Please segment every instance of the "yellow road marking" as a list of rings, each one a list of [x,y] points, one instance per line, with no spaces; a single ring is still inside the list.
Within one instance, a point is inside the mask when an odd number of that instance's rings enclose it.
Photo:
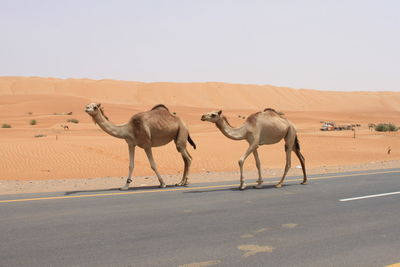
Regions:
[[[400,267],[400,263],[397,263],[393,264],[385,266],[386,267]]]
[[[216,265],[222,262],[220,261],[222,260],[210,260],[212,261],[200,262],[199,262],[188,264],[179,265],[178,267],[202,267]]]
[[[225,184],[223,185],[219,185],[196,187],[188,187],[168,189],[161,189],[140,191],[128,192],[103,193],[97,194],[91,194],[68,196],[43,197],[33,198],[14,199],[6,200],[0,200],[0,203],[21,202],[44,200],[62,199],[79,198],[98,197],[102,196],[125,195],[140,194],[162,192],[184,191],[193,190],[210,189],[227,187],[238,186],[238,184]],[[400,173],[400,169],[399,171],[388,171],[365,173],[353,174],[341,175],[337,175],[318,177],[308,178],[308,180],[320,180],[337,178],[341,178],[357,176],[362,176],[380,174],[396,173]],[[300,178],[302,179],[296,178],[298,179],[289,179],[285,182],[301,181],[304,179]],[[271,182],[267,182],[264,184],[275,184],[277,181],[272,181]],[[255,183],[251,183],[253,184],[248,185],[255,185]]]
[[[241,257],[248,257],[256,254],[261,252],[265,252],[272,253],[275,248],[271,246],[261,246],[253,244],[250,244],[246,245],[241,245],[237,247],[238,249],[244,251],[248,251]]]
[[[297,227],[297,224],[293,223],[290,223],[286,224],[282,224],[282,227],[285,228],[292,229]]]

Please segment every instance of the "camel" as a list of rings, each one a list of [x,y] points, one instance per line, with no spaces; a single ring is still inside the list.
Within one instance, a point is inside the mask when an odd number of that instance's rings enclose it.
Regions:
[[[128,190],[129,186],[132,181],[131,177],[134,167],[134,163],[135,147],[137,146],[144,149],[150,163],[152,169],[155,173],[160,183],[160,188],[165,188],[166,185],[158,171],[152,153],[152,147],[157,147],[165,145],[174,140],[178,152],[181,153],[184,163],[184,170],[182,180],[176,185],[185,186],[189,184],[189,180],[188,176],[192,158],[186,148],[186,140],[196,149],[196,145],[190,137],[189,132],[184,122],[178,117],[171,114],[166,106],[161,104],[154,106],[151,110],[135,114],[131,118],[128,123],[117,125],[111,123],[104,113],[103,107],[99,104],[95,103],[91,103],[86,106],[85,110],[100,127],[100,128],[113,137],[124,139],[128,143],[130,161],[128,175],[126,183],[120,190]]]
[[[204,114],[201,118],[202,121],[208,121],[214,123],[219,130],[227,137],[234,140],[241,140],[245,139],[249,144],[247,151],[242,156],[239,161],[240,173],[240,190],[244,190],[246,187],[245,180],[243,174],[243,166],[246,159],[253,152],[258,172],[258,178],[256,188],[262,188],[261,165],[257,149],[258,149],[260,145],[266,145],[278,143],[280,140],[284,139],[285,143],[286,163],[283,175],[276,187],[278,188],[282,187],[283,182],[287,173],[291,166],[291,152],[294,151],[301,163],[303,174],[304,175],[302,184],[307,184],[307,179],[305,167],[305,160],[300,151],[300,148],[295,127],[290,121],[283,117],[283,113],[278,112],[270,108],[266,108],[263,112],[259,112],[252,114],[248,117],[243,125],[237,128],[232,127],[225,116],[222,114],[222,110],[212,112]]]

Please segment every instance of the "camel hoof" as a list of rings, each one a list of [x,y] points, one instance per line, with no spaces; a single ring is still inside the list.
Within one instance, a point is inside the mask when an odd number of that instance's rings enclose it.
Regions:
[[[175,184],[175,186],[185,186],[189,185],[189,182],[182,182]]]
[[[120,191],[126,191],[130,188],[128,186],[124,186],[120,188]]]
[[[246,189],[246,185],[242,185],[239,187],[239,191],[240,190],[242,191]]]
[[[253,187],[257,189],[262,189],[263,188],[262,184],[258,184]]]
[[[166,184],[162,184],[158,187],[161,188],[166,188]]]
[[[282,186],[282,184],[278,184],[274,186],[277,188],[281,188]]]

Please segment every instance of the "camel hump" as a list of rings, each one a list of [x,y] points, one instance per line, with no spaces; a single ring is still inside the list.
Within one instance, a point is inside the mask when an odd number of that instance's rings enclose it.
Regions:
[[[283,115],[285,114],[282,112],[276,111],[275,109],[271,108],[266,108],[265,107],[264,112],[267,111],[271,111],[276,113],[277,114],[282,116]]]
[[[165,109],[169,111],[169,110],[166,106],[162,104],[159,104],[155,106],[150,110],[161,109]]]
[[[267,111],[271,111],[276,112],[276,110],[272,108],[266,108],[265,107],[264,112]]]

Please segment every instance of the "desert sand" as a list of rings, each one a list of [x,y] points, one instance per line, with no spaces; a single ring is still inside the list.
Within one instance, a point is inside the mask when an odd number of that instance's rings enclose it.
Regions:
[[[309,172],[314,173],[400,167],[400,133],[379,133],[368,129],[368,123],[389,122],[400,125],[400,92],[343,92],[296,89],[266,85],[255,85],[216,83],[149,83],[106,80],[41,78],[37,77],[0,77],[0,125],[9,124],[12,128],[0,128],[0,194],[8,193],[91,189],[122,186],[128,171],[128,149],[124,140],[112,137],[103,132],[84,111],[85,105],[91,102],[102,103],[106,114],[113,123],[124,123],[135,113],[149,109],[162,102],[185,121],[198,148],[187,147],[193,157],[191,183],[238,179],[238,160],[248,147],[246,141],[234,141],[227,138],[211,123],[200,121],[201,114],[221,108],[234,127],[244,123],[243,117],[268,107],[284,112],[286,117],[296,125],[300,144]],[[169,184],[179,182],[184,163],[172,142],[166,146],[153,149],[153,153],[159,170]],[[280,175],[285,163],[284,144],[280,142],[274,145],[262,146],[259,150],[265,177]],[[158,185],[143,150],[137,149],[136,155],[133,186]],[[339,124],[361,124],[355,131],[346,131],[320,132],[321,121],[334,121]],[[256,179],[254,159],[250,156],[245,164],[248,179]],[[297,159],[293,153],[292,169],[288,175],[300,175]],[[66,122],[75,118],[79,123]],[[36,120],[36,125],[31,125],[30,120]],[[63,125],[68,125],[69,130],[64,130]],[[386,152],[391,146],[391,154]]]

